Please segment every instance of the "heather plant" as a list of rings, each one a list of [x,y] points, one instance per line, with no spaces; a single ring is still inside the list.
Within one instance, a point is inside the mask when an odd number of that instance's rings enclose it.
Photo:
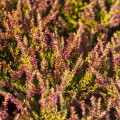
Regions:
[[[78,0],[62,0],[64,1],[56,0],[1,0],[0,3],[0,76],[0,119],[5,120],[79,120],[120,120],[120,28],[120,0],[107,0],[99,1],[93,0],[88,1]]]

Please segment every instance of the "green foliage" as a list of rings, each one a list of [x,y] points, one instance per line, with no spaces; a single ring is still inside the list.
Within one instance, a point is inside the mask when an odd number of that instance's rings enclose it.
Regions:
[[[85,75],[82,80],[81,79],[79,85],[80,87],[80,91],[86,91],[87,93],[87,90],[89,94],[91,90],[95,90],[97,86],[95,84],[94,78],[93,74],[92,74],[88,72],[86,72]]]

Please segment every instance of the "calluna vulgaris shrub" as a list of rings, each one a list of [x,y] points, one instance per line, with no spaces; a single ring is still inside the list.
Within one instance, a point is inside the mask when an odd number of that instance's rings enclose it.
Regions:
[[[120,0],[0,0],[0,120],[119,120],[120,118]]]

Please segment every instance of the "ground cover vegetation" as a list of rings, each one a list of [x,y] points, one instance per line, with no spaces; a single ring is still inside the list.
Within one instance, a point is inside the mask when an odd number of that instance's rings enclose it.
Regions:
[[[0,0],[0,120],[119,120],[120,118],[120,0]]]

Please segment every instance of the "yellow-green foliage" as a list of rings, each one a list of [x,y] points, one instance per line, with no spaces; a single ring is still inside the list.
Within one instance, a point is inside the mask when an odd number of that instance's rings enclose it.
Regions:
[[[67,25],[67,28],[69,31],[74,30],[76,29],[78,25],[78,21],[80,20],[81,16],[81,11],[87,6],[88,2],[84,2],[84,0],[65,0],[65,7],[62,8],[62,14],[63,18],[67,23],[68,27]],[[67,4],[70,4],[68,7]]]
[[[95,90],[97,88],[97,84],[96,86],[94,79],[95,80],[94,76],[90,73],[87,71],[86,72],[84,76],[80,81],[79,83],[80,91],[85,91],[89,93],[92,91],[90,90]]]
[[[53,113],[45,114],[49,111],[44,109],[42,110],[41,111],[41,116],[40,120],[49,120],[47,119],[52,120],[66,120],[66,116],[63,115],[65,115],[65,111],[64,113],[60,112],[57,112],[56,110],[56,114],[51,114]]]

